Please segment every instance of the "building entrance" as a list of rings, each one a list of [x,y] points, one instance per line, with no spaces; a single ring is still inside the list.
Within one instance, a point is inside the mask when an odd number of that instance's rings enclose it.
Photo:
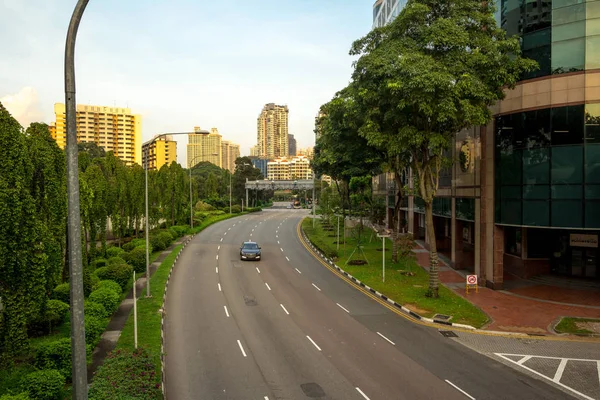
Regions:
[[[594,278],[598,277],[598,264],[597,249],[573,248],[571,258],[571,275],[577,277],[590,278]]]

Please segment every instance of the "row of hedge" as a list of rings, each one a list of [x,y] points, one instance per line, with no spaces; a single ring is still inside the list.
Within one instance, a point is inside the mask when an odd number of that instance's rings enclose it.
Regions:
[[[89,358],[99,341],[113,313],[117,310],[126,290],[132,285],[132,271],[145,272],[146,264],[146,251],[145,240],[135,239],[121,247],[109,247],[106,251],[106,258],[97,258],[84,269],[84,292],[87,298],[84,303],[86,349]],[[0,400],[60,400],[64,398],[65,385],[71,381],[72,373],[71,337],[62,337],[56,340],[41,343],[37,348],[31,362],[36,370],[24,376],[16,387],[12,388],[11,393],[2,395]],[[70,289],[69,283],[64,283],[55,287],[47,304],[44,315],[36,325],[37,330],[50,334],[58,327],[69,319]],[[166,249],[175,240],[187,233],[189,228],[185,226],[177,227],[152,232],[150,240],[152,249],[159,251]],[[139,363],[141,377],[145,374],[144,369],[149,367]],[[108,361],[119,364],[118,357],[113,361]],[[152,388],[140,387],[151,392]]]

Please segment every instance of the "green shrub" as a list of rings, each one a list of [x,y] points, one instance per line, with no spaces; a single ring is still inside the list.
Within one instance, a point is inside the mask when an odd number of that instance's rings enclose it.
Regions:
[[[27,392],[23,392],[15,395],[7,394],[0,396],[0,400],[31,400]]]
[[[84,296],[88,296],[96,287],[99,282],[99,279],[94,270],[89,267],[83,269],[83,278]]]
[[[231,210],[232,213],[241,213],[241,206],[237,205],[232,205]]]
[[[108,317],[109,315],[105,308],[102,304],[87,300],[84,303],[84,313],[85,317],[89,316],[94,317],[99,319]]]
[[[170,235],[172,240],[174,240],[178,238],[179,236],[177,232],[177,231],[174,230],[173,227],[171,227],[167,230]]]
[[[194,207],[196,211],[214,211],[215,209],[215,207],[210,204],[207,203],[202,201],[198,201]]]
[[[65,377],[58,371],[54,369],[50,369],[46,370],[42,370],[31,373],[26,376],[21,383],[22,390],[27,392],[30,398],[37,400],[62,400],[62,395],[63,387],[65,383]]]
[[[113,257],[108,258],[108,262],[107,266],[113,265],[116,264],[123,264],[127,262],[121,257],[117,256]]]
[[[153,250],[158,251],[162,251],[169,247],[173,239],[172,235],[167,231],[160,231],[153,234],[150,239],[151,244]]]
[[[95,258],[90,264],[90,268],[92,268],[94,270],[101,267],[108,265],[108,261],[104,258]]]
[[[72,368],[71,338],[63,338],[52,342],[47,342],[40,345],[35,355],[34,366],[40,369],[51,369],[58,370],[67,380],[71,380]]]
[[[123,291],[128,285],[129,280],[132,276],[133,270],[131,266],[123,262],[122,264],[112,264],[107,267],[99,268],[101,269],[96,270],[96,274],[100,280],[110,280],[114,281],[119,284]]]
[[[100,281],[96,289],[100,289],[107,288],[113,291],[120,296],[122,294],[122,290],[120,285],[114,281],[110,280],[104,280]]]
[[[69,311],[69,304],[59,300],[52,299],[47,301],[44,321],[50,326],[50,331],[54,327],[59,325],[64,322],[65,318]]]
[[[176,239],[181,237],[188,233],[190,227],[188,226],[190,225],[177,225],[179,226],[174,226],[170,228],[175,231],[177,235],[175,238]]]
[[[125,254],[125,250],[119,247],[113,246],[114,247],[109,247],[106,251],[106,257],[110,259],[110,258],[115,257],[121,257],[124,252]]]
[[[109,316],[113,314],[117,309],[119,304],[120,296],[113,291],[107,288],[98,289],[91,293],[88,299],[91,302],[99,303],[105,308],[106,312]]]
[[[127,243],[122,246],[123,249],[127,252],[128,252],[139,246],[145,246],[145,238],[137,238],[139,239],[134,239]]]
[[[132,266],[136,273],[140,273],[145,272],[146,268],[146,251],[145,247],[137,247],[133,249],[128,253],[126,255],[127,263]]]
[[[88,392],[88,400],[119,399],[132,399],[149,400],[162,399],[162,393],[160,387],[160,377],[156,374],[154,364],[150,353],[145,348],[139,348],[132,352],[125,350],[118,350],[110,354],[105,360],[103,365],[98,368]]]
[[[69,283],[63,283],[56,286],[53,291],[52,296],[53,299],[59,300],[67,304],[70,304],[70,290]]]
[[[85,333],[86,343],[94,347],[95,347],[99,340],[106,327],[106,323],[105,319],[100,319],[90,316],[85,316]]]

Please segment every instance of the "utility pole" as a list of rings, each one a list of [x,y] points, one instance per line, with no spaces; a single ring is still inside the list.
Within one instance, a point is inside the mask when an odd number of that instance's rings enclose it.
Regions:
[[[72,398],[79,400],[88,400],[87,379],[86,350],[84,321],[84,302],[82,256],[82,248],[79,183],[76,108],[76,90],[74,58],[76,38],[79,25],[87,4],[89,0],[79,0],[76,5],[69,24],[65,48],[65,61],[64,68],[66,115],[66,129],[67,133],[66,156],[68,207],[68,234],[70,277],[70,300],[72,367]]]

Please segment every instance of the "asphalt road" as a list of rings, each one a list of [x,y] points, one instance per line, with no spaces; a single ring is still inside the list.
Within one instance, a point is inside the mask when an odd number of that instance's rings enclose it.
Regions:
[[[438,330],[414,324],[349,285],[326,268],[307,251],[296,234],[298,222],[307,214],[306,210],[272,210],[240,217],[213,225],[194,238],[180,256],[177,268],[170,281],[166,314],[166,391],[168,400],[189,399],[449,399],[565,399],[566,394],[537,379],[532,378],[441,335]],[[256,240],[262,247],[263,261],[242,263],[239,258],[239,245],[247,239]]]

